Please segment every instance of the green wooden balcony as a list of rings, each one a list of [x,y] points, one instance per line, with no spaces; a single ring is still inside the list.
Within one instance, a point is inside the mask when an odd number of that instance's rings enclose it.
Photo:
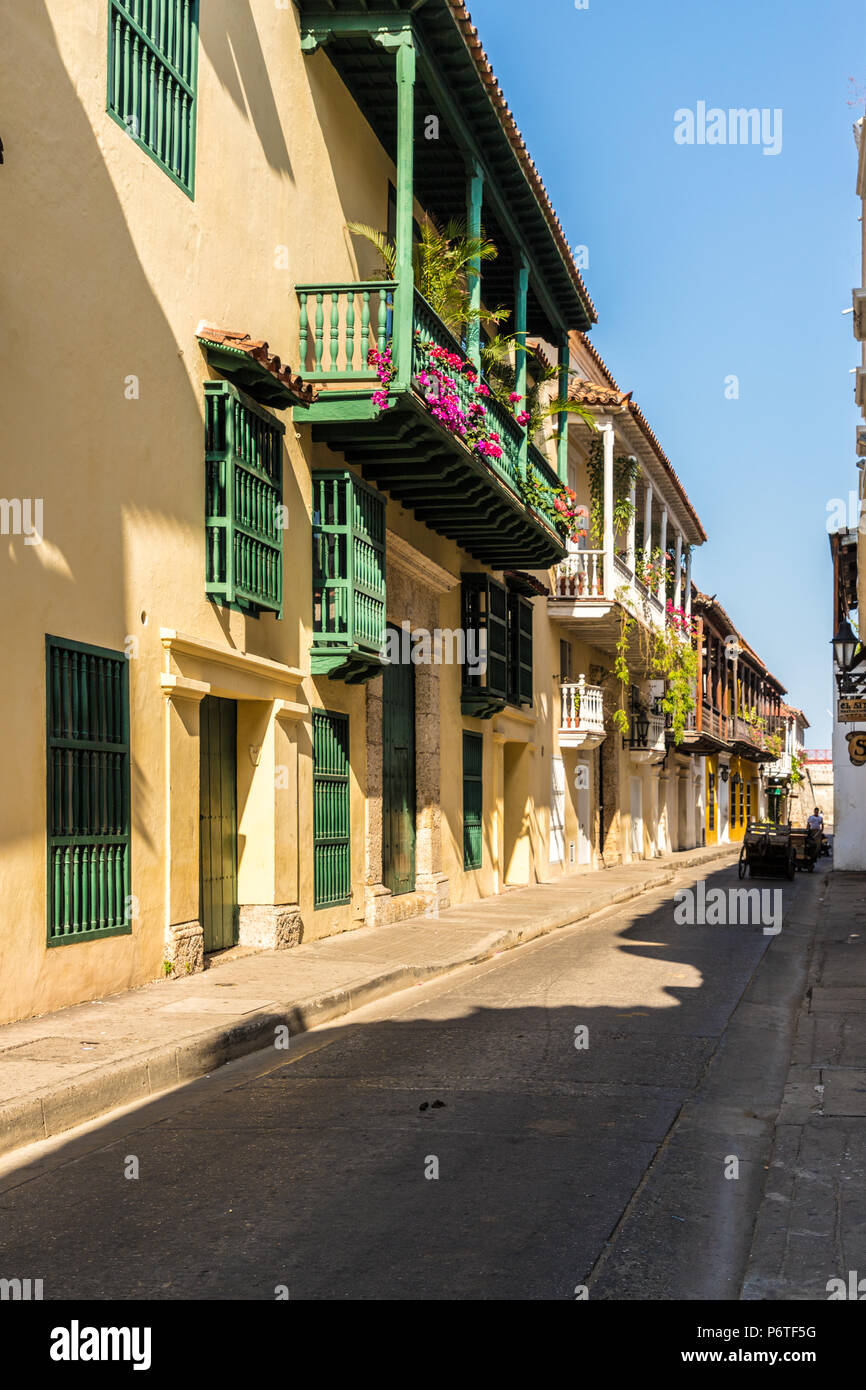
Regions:
[[[285,425],[229,383],[211,381],[205,382],[206,434],[205,517],[206,525],[206,594],[215,601],[255,615],[270,611],[280,616],[282,607],[283,537],[280,516],[282,497],[282,453]]]
[[[500,435],[501,458],[483,456],[431,414],[419,376],[429,364],[428,349],[432,345],[466,358],[467,354],[416,290],[412,290],[412,333],[400,335],[399,324],[405,317],[400,284],[373,280],[351,284],[298,285],[300,319],[300,373],[320,386],[318,401],[305,414],[315,440],[325,442],[434,531],[448,537],[490,568],[547,568],[563,558],[566,546],[551,517],[524,502],[520,485],[529,468],[538,468],[548,481],[557,479],[509,411],[491,397],[485,398],[486,428]],[[396,376],[390,387],[388,410],[382,410],[372,397],[382,387],[367,359],[371,349],[384,350],[392,341]],[[461,409],[478,399],[474,385],[463,373],[453,372]]]
[[[350,471],[345,470],[316,470],[313,474],[313,638],[311,653],[311,673],[353,684],[362,683],[381,673],[386,627],[385,543],[385,500]]]

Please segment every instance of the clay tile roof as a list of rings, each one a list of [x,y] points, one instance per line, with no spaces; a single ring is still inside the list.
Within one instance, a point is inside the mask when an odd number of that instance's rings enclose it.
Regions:
[[[571,400],[587,406],[619,409],[631,401],[632,392],[625,393],[616,388],[605,386],[580,378],[575,378],[571,383],[568,395]]]
[[[478,33],[462,0],[448,0],[455,21],[458,26],[491,102],[549,225],[574,285],[588,307],[592,320],[597,320],[597,312],[575,263],[565,235],[540,175],[531,157],[479,38]]]
[[[306,407],[316,399],[317,390],[299,375],[293,373],[289,365],[283,365],[278,355],[272,354],[266,341],[254,339],[248,334],[206,326],[201,326],[196,334],[200,342],[245,357],[274,379],[274,387],[268,389],[271,398],[265,403],[278,405],[281,398],[285,407],[293,403]],[[256,396],[256,391],[245,385],[251,395]]]
[[[578,378],[573,381],[569,391],[569,398],[589,406],[615,408],[626,407],[669,476],[703,540],[707,539],[704,529],[682,483],[640,408],[632,398],[633,392],[624,393],[620,389],[606,364],[585,334],[579,332],[576,336],[581,345],[586,348],[609,383],[607,387]]]
[[[534,596],[550,597],[549,587],[532,575],[522,571],[504,571],[505,578],[513,589],[524,594],[529,597]]]
[[[693,584],[692,591],[694,608],[714,613],[720,622],[720,626],[727,625],[730,635],[736,636],[741,648],[751,661],[778,689],[783,694],[787,693],[786,689],[769,669],[735,625],[716,597],[704,594]]]

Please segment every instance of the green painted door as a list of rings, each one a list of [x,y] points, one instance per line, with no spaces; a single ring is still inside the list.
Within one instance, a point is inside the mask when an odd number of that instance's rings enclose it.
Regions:
[[[415,669],[412,663],[387,665],[383,670],[383,882],[396,895],[413,892],[415,888],[416,797],[415,776]]]
[[[237,880],[237,808],[236,789],[237,761],[236,746],[237,710],[235,702],[208,696],[203,699],[200,710],[200,913],[204,936],[204,951],[209,952],[230,948],[237,943],[238,903]]]

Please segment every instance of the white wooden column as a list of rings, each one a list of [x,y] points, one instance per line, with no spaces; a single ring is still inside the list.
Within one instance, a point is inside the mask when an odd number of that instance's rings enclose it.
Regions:
[[[653,492],[652,486],[648,479],[645,479],[644,529],[644,545],[643,550],[645,563],[648,564],[651,558],[652,548],[652,526]]]
[[[685,606],[685,612],[688,618],[691,616],[692,608],[692,582],[691,578],[692,556],[692,549],[689,544],[686,548],[686,572],[685,581],[686,585]]]
[[[660,534],[661,568],[661,575],[658,587],[658,597],[664,607],[666,602],[667,586],[666,556],[668,515],[667,506],[663,506],[661,515]]]
[[[612,599],[614,591],[614,533],[613,518],[614,496],[614,434],[613,421],[608,417],[603,417],[599,422],[599,427],[603,434],[604,467],[603,498],[604,595]]]
[[[674,606],[678,609],[682,609],[682,534],[678,529],[676,537],[675,568],[676,580],[674,598]]]
[[[632,481],[629,496],[631,512],[627,535],[627,565],[633,575],[635,570],[636,512],[636,481]],[[633,456],[629,462],[635,463]]]

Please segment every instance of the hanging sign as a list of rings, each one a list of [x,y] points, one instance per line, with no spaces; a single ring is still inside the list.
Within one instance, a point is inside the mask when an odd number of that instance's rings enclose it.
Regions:
[[[866,765],[866,731],[846,734],[846,739],[849,749],[849,755],[851,763],[856,767]]]
[[[853,723],[866,721],[866,698],[844,697],[839,699],[838,714],[838,723]]]

